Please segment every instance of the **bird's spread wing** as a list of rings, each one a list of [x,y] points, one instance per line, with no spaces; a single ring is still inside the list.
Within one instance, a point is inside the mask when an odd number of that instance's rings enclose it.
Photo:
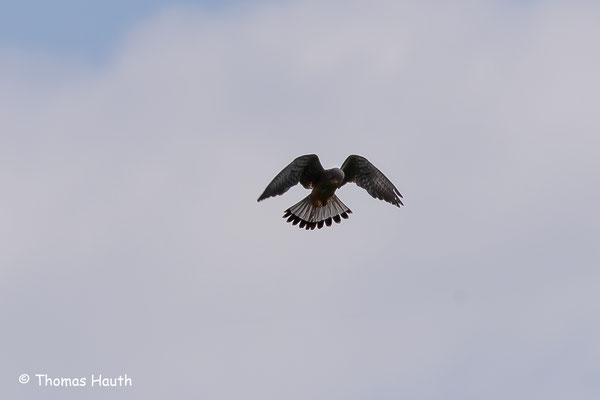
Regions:
[[[317,181],[323,172],[323,168],[317,155],[313,154],[298,157],[280,172],[270,183],[258,199],[260,201],[270,197],[280,195],[286,192],[293,186],[300,183],[306,188],[311,188]]]
[[[403,204],[401,200],[402,196],[398,190],[388,178],[364,157],[354,155],[350,155],[345,161],[341,168],[345,175],[343,183],[354,182],[360,187],[365,189],[372,197],[386,201],[399,207]]]

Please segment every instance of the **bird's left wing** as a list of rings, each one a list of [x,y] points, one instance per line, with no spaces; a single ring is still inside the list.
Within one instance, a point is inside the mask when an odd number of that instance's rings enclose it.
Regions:
[[[341,168],[345,175],[342,185],[350,182],[354,182],[360,187],[365,189],[372,197],[383,200],[399,207],[403,204],[401,200],[402,196],[398,190],[388,178],[365,158],[357,155],[350,155],[344,162]]]
[[[317,155],[312,154],[298,157],[287,166],[271,181],[257,201],[260,201],[273,196],[281,195],[300,182],[306,188],[311,188],[317,181],[324,170]]]

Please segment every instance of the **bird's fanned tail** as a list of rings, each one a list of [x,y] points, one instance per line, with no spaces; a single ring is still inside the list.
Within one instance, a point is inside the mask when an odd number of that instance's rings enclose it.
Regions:
[[[340,223],[342,219],[347,219],[352,212],[335,194],[330,198],[326,205],[319,204],[316,208],[310,194],[308,196],[288,209],[284,213],[283,218],[287,218],[287,222],[291,223],[307,230],[312,230],[316,228],[320,229],[324,226],[331,226],[333,222]]]

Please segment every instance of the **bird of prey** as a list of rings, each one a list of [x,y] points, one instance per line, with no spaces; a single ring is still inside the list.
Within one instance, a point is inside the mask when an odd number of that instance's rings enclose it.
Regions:
[[[380,199],[399,207],[403,204],[401,200],[402,196],[398,190],[388,178],[364,157],[356,155],[349,155],[340,168],[324,169],[317,155],[311,154],[298,157],[287,166],[271,181],[257,201],[261,201],[267,198],[284,194],[289,189],[300,182],[305,189],[312,189],[311,193],[305,198],[285,211],[283,217],[289,222],[307,230],[321,229],[324,225],[331,226],[333,221],[340,223],[342,218],[347,220],[352,212],[335,194],[336,190],[349,182],[353,182],[365,190],[374,198]]]

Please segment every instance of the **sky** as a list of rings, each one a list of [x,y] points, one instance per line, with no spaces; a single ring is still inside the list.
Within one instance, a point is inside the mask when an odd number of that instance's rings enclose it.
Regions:
[[[241,5],[243,2],[208,0],[129,0],[125,1],[109,0],[93,2],[83,2],[75,0],[58,0],[50,2],[35,0],[26,0],[15,2],[6,2],[2,7],[3,11],[0,15],[0,46],[23,48],[33,51],[49,54],[54,57],[72,57],[95,63],[106,62],[118,42],[134,25],[159,13],[167,7],[190,7],[199,6],[208,12]]]
[[[41,2],[12,4],[0,17],[0,193],[0,397],[29,399],[172,398],[249,399],[597,399],[600,395],[600,217],[598,96],[600,92],[599,5],[589,2],[514,2],[320,1],[284,2],[104,2],[100,5],[60,1],[53,8]],[[297,186],[281,197],[255,202],[269,181],[297,155],[317,153],[324,167],[339,167],[349,154],[364,155],[393,181],[406,200],[402,209],[371,198],[364,190],[348,184],[336,194],[354,211],[350,219],[328,229],[307,232],[284,223],[282,212],[308,194]],[[91,374],[113,377],[128,374],[132,387],[89,388]],[[55,378],[88,378],[88,387],[38,386],[36,373]],[[18,382],[22,373],[31,376],[28,384]]]

